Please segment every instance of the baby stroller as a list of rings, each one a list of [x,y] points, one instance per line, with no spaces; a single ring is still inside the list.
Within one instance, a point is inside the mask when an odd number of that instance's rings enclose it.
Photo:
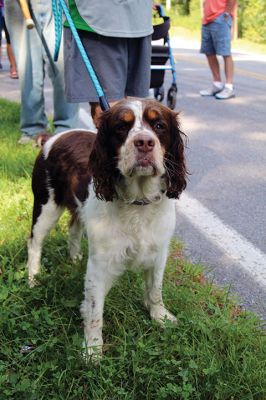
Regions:
[[[157,5],[156,7],[159,17],[163,19],[162,23],[153,26],[154,30],[152,37],[152,41],[163,39],[164,45],[152,45],[151,75],[151,79],[150,88],[154,88],[154,96],[158,101],[162,102],[164,98],[165,94],[164,85],[163,86],[164,81],[165,71],[169,69],[172,73],[172,83],[170,88],[167,94],[167,104],[169,108],[173,110],[175,108],[177,95],[176,71],[175,67],[175,63],[172,51],[170,44],[169,34],[170,24],[170,17],[165,16],[163,7],[161,5]],[[170,65],[166,65],[166,63],[169,59]]]

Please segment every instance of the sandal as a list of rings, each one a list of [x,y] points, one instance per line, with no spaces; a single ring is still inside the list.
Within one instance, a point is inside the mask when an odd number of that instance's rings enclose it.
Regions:
[[[10,70],[10,78],[13,79],[18,79],[18,75],[16,71],[11,72]]]

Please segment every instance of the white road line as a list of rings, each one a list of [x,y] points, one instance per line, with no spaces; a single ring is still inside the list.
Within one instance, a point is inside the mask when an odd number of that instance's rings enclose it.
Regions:
[[[244,237],[236,231],[224,223],[211,211],[206,208],[197,200],[186,193],[182,193],[180,200],[176,202],[177,213],[181,213],[198,229],[210,240],[225,253],[235,261],[255,280],[261,285],[266,286],[266,255],[261,250],[257,248]]]

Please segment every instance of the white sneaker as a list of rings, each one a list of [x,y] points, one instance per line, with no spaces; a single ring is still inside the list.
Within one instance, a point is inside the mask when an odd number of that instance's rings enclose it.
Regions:
[[[22,134],[22,135],[18,141],[18,144],[24,145],[29,143],[33,141],[33,137],[30,136],[25,134]]]
[[[233,89],[226,87],[224,89],[215,95],[216,99],[220,100],[224,100],[229,99],[235,97],[235,93]]]
[[[224,87],[223,85],[221,88],[220,88],[213,84],[209,89],[202,90],[199,92],[201,96],[214,96],[218,93],[222,91],[223,91]]]

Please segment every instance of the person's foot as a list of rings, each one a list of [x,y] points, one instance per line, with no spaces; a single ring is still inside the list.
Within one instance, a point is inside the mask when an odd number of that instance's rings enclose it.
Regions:
[[[221,100],[226,100],[232,98],[236,97],[235,96],[235,93],[233,88],[231,88],[225,87],[224,89],[215,95],[216,99]]]
[[[26,134],[22,134],[19,140],[18,139],[18,144],[25,145],[29,143],[33,142],[34,138],[33,136],[30,136]]]
[[[38,133],[33,135],[29,135],[25,133],[23,133],[18,141],[18,144],[27,145],[25,144],[32,143],[33,145],[33,147],[39,147],[41,148],[44,144],[52,135],[52,134],[46,131],[42,131]]]
[[[18,79],[18,76],[17,71],[10,71],[10,78],[13,79]]]
[[[206,96],[214,96],[220,92],[223,91],[224,87],[224,85],[222,85],[219,87],[214,84],[210,87],[210,88],[202,90],[199,92],[201,96],[205,97]]]

